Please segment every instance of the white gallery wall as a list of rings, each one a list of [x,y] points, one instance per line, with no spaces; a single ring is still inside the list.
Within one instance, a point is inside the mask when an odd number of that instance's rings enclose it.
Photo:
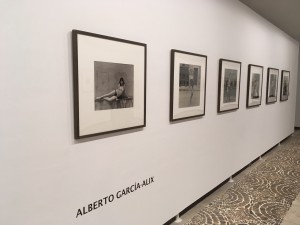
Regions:
[[[297,91],[297,96],[296,100],[297,98],[296,105],[296,112],[295,117],[296,115],[295,123],[295,127],[300,128],[300,82],[297,82],[298,86]],[[298,79],[300,76],[300,58],[298,55],[299,60],[298,69]],[[300,54],[300,50],[299,48],[299,52]]]
[[[0,139],[0,224],[11,225],[69,225],[73,224],[84,225],[161,225],[223,181],[283,139],[293,133],[295,118],[299,43],[236,0],[165,0],[161,1],[135,0],[106,0],[48,1],[28,0],[20,1],[2,0],[0,4],[1,39],[0,46],[0,94],[1,98]],[[81,30],[139,42],[147,43],[147,127],[141,129],[90,138],[79,141],[74,141],[71,33],[72,29]],[[206,55],[208,59],[206,99],[206,113],[204,117],[173,123],[169,123],[170,75],[170,49],[176,49]],[[217,114],[218,63],[220,58],[242,61],[240,109],[229,113]],[[267,71],[268,67],[291,71],[290,95],[288,101],[265,105]],[[246,110],[247,64],[257,64],[264,67],[262,106]],[[105,204],[105,198],[153,176],[153,183]],[[102,199],[102,206],[83,215],[77,216],[78,210]]]

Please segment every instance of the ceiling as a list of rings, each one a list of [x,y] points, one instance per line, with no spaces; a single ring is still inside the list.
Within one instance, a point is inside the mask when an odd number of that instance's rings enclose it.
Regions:
[[[282,30],[300,42],[300,0],[239,0],[243,3],[268,20]]]

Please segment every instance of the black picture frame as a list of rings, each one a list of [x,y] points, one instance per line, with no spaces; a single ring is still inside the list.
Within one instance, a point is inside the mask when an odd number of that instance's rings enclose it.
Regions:
[[[261,105],[262,97],[263,77],[263,70],[264,70],[263,66],[251,64],[249,64],[248,67],[248,71],[247,90],[247,95],[246,106],[247,108],[256,107]]]
[[[289,91],[290,75],[290,71],[284,70],[282,70],[281,75],[281,82],[280,97],[280,101],[287,101],[289,96]]]
[[[173,49],[171,51],[170,95],[170,121],[174,121],[197,117],[205,115],[206,93],[207,62],[207,56],[205,55]]]
[[[269,67],[268,69],[267,76],[267,81],[266,98],[266,104],[272,104],[277,102],[278,87],[279,69]]]
[[[242,64],[241,62],[227,59],[220,59],[219,62],[219,71],[218,94],[218,104],[217,109],[218,113],[233,111],[239,109],[240,88],[241,72],[241,68]]]
[[[147,46],[146,44],[113,37],[82,31],[76,30],[72,30],[73,79],[74,117],[74,138],[78,139],[127,130],[132,129],[141,128],[146,126],[146,78],[147,56]]]

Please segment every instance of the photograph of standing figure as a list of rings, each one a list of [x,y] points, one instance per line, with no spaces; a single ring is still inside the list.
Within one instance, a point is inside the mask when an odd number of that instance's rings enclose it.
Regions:
[[[234,102],[236,101],[237,83],[237,70],[227,69],[225,69],[224,87],[224,91],[223,100],[224,103]]]
[[[247,92],[247,100],[246,104],[247,108],[252,107],[256,107],[260,105],[261,105],[262,93],[263,73],[263,67],[258,65],[250,64],[248,66],[248,73]]]
[[[171,68],[170,91],[170,121],[180,120],[197,117],[205,115],[205,104],[206,84],[207,62],[207,56],[194,53],[171,49]]]
[[[289,88],[290,76],[290,72],[288,71],[282,70],[281,77],[281,88],[280,99],[281,101],[285,101],[288,100],[289,94]]]
[[[261,89],[259,89],[260,85],[260,74],[254,73],[252,77],[252,83],[251,98],[254,99],[258,99],[260,96],[259,90]]]
[[[267,95],[266,102],[267,104],[274,103],[277,101],[277,96],[278,84],[279,70],[277,69],[272,68],[268,68],[268,72],[267,89]]]
[[[271,74],[270,77],[270,88],[269,97],[276,97],[276,88],[277,78],[276,80],[277,76],[275,74]]]
[[[200,105],[200,81],[201,77],[200,76],[201,68],[200,66],[185,64],[180,64],[179,85],[179,108],[191,107]]]
[[[282,95],[286,96],[288,93],[288,79],[285,77],[283,80],[283,90],[282,88],[283,92],[282,90]]]
[[[239,108],[240,83],[241,71],[241,62],[225,59],[220,59],[219,62],[219,73],[218,96],[218,104],[217,109],[218,113],[235,110]]]

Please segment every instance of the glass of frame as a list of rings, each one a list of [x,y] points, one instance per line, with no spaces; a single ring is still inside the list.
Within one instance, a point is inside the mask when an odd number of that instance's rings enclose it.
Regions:
[[[290,72],[288,71],[282,70],[281,77],[281,84],[280,97],[280,101],[286,101],[288,100],[289,92],[289,86],[290,76]]]
[[[77,30],[73,30],[72,32],[74,95],[74,133],[76,139],[141,127],[145,127],[146,121],[146,44],[115,38]]]
[[[267,86],[266,101],[267,104],[274,103],[277,101],[278,84],[279,70],[274,68],[268,68]]]
[[[241,62],[224,59],[220,59],[219,64],[219,74],[218,97],[218,113],[228,111],[235,110],[239,108],[240,83],[241,69]]]
[[[262,95],[263,72],[263,67],[261,66],[251,64],[249,65],[248,66],[248,74],[247,93],[247,107],[252,107],[261,105]]]
[[[171,65],[170,104],[170,121],[174,121],[189,118],[205,115],[205,104],[206,84],[207,62],[207,56],[193,53],[176,50],[172,48],[171,53]]]

